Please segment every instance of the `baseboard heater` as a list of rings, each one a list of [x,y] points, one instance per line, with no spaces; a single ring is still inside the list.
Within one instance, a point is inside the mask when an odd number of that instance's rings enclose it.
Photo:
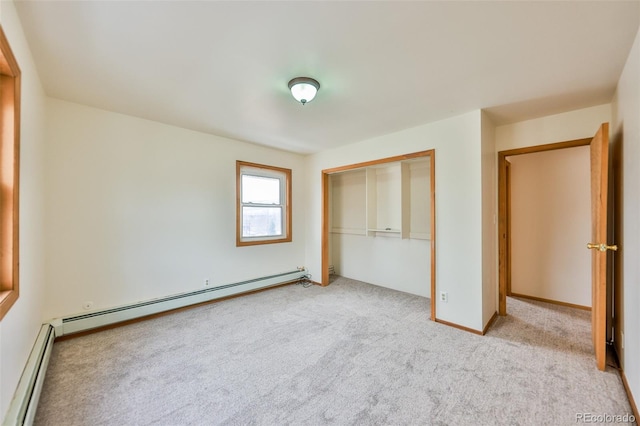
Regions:
[[[74,333],[133,319],[213,300],[249,292],[300,280],[308,278],[305,268],[292,271],[263,277],[165,297],[109,309],[93,311],[85,314],[55,319],[43,324],[30,355],[7,413],[3,421],[2,426],[13,426],[32,425],[49,359],[55,338],[67,334]]]
[[[34,346],[28,359],[8,410],[3,421],[3,426],[14,426],[31,425],[33,422],[38,402],[55,337],[54,328],[49,324],[43,324],[37,337]]]
[[[84,314],[56,319],[51,322],[55,330],[55,337],[87,330],[154,314],[230,296],[299,280],[304,278],[307,272],[302,269],[214,287],[191,292],[178,294],[142,302],[109,309],[93,311]]]

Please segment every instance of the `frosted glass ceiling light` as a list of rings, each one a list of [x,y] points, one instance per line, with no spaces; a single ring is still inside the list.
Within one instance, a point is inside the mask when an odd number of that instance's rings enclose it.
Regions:
[[[314,79],[306,77],[297,77],[288,82],[288,86],[293,96],[296,100],[304,105],[308,102],[312,101],[315,97],[317,92],[321,85]]]

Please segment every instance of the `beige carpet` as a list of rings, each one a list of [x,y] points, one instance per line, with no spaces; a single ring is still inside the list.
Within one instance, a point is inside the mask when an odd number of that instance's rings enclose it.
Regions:
[[[578,413],[624,415],[631,411],[617,371],[597,371],[590,343],[590,313],[543,303],[508,299],[509,317],[499,318],[486,336],[479,336],[429,321],[429,299],[340,278],[327,288],[287,286],[55,344],[36,418],[36,425],[407,425],[575,425]]]

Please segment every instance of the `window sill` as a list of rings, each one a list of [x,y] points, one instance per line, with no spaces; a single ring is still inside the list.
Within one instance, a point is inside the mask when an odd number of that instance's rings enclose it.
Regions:
[[[14,290],[8,290],[0,292],[0,322],[9,310],[18,299],[18,292]]]
[[[240,240],[236,242],[236,246],[238,247],[245,246],[249,246],[269,244],[284,243],[293,241],[292,240],[292,238],[280,238],[282,239],[264,240],[254,240],[244,241]]]

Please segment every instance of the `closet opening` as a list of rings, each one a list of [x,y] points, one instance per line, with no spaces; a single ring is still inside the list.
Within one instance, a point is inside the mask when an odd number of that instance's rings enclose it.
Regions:
[[[330,285],[330,269],[345,277],[430,298],[431,320],[435,319],[435,150],[430,150],[322,170],[322,286]]]

